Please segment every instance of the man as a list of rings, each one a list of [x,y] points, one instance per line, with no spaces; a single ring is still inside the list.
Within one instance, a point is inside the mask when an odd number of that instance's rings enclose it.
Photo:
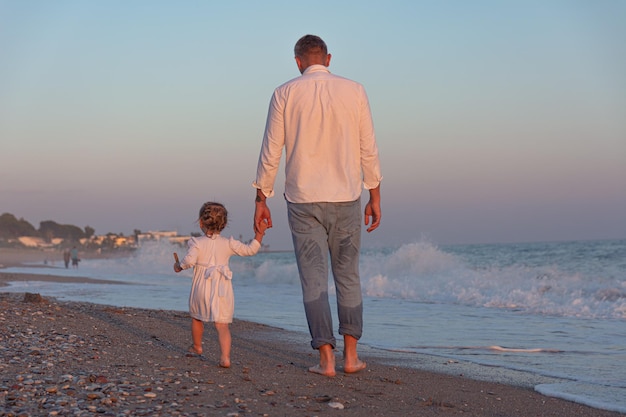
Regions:
[[[65,249],[63,253],[64,262],[66,270],[68,267],[69,269],[70,258],[71,260],[71,254],[69,249]]]
[[[319,363],[308,371],[330,377],[336,375],[334,349],[336,345],[328,296],[328,267],[329,255],[336,290],[339,326],[339,333],[344,337],[344,372],[351,373],[365,369],[366,365],[357,355],[357,344],[362,334],[363,321],[361,288],[359,270],[361,207],[361,183],[369,192],[369,202],[365,205],[364,222],[369,233],[379,226],[381,218],[380,191],[381,171],[368,99],[363,86],[353,81],[331,74],[328,69],[331,57],[323,40],[315,35],[305,35],[294,45],[295,61],[302,75],[278,87],[272,96],[254,186],[256,190],[254,223],[256,228],[264,219],[272,226],[271,214],[265,199],[274,195],[274,184],[283,149],[286,155],[284,196],[287,202],[289,223],[302,287],[304,307],[312,340],[310,345],[321,353]]]
[[[74,268],[78,268],[79,260],[80,262],[78,251],[78,249],[74,246],[71,251],[71,255],[72,265]]]

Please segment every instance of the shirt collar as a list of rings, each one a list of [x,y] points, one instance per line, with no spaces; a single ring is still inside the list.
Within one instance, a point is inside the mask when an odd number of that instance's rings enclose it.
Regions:
[[[309,73],[325,71],[325,72],[330,73],[330,72],[326,66],[319,64],[314,64],[306,68],[302,75],[309,74]]]

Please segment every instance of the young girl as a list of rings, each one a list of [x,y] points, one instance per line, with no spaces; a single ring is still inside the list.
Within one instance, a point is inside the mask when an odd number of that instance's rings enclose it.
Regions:
[[[191,353],[202,354],[202,339],[204,327],[204,322],[215,322],[221,352],[219,365],[226,368],[230,367],[231,336],[229,326],[233,319],[234,309],[234,297],[231,279],[232,273],[228,265],[230,257],[234,255],[243,256],[251,256],[256,254],[260,247],[264,233],[267,228],[267,223],[263,223],[255,234],[255,238],[250,244],[245,244],[231,237],[230,239],[221,236],[220,232],[227,226],[227,210],[221,203],[207,202],[200,209],[198,223],[205,236],[191,238],[188,242],[188,250],[182,261],[174,263],[174,271],[178,272],[193,267],[193,280],[189,300],[189,308],[192,319],[192,335],[193,345],[188,349]]]

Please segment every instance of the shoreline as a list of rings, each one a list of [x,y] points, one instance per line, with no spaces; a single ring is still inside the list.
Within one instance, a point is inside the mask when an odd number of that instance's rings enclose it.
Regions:
[[[0,247],[0,271],[4,268],[24,266],[35,268],[40,267],[53,267],[64,268],[63,252],[58,250],[49,250],[30,248]],[[120,251],[100,253],[94,250],[79,250],[80,259],[104,259],[128,257],[133,251]]]
[[[24,302],[24,293],[4,293],[0,287],[0,322],[0,339],[6,347],[0,347],[0,403],[9,406],[5,411],[25,410],[33,415],[41,412],[41,404],[48,405],[53,412],[56,404],[67,403],[82,411],[97,410],[109,415],[312,415],[375,416],[436,415],[451,413],[475,416],[551,416],[616,417],[622,414],[543,395],[532,389],[532,382],[525,386],[490,381],[491,368],[480,379],[457,363],[450,367],[439,357],[439,371],[419,359],[419,368],[403,366],[401,355],[394,354],[392,360],[364,345],[359,351],[369,368],[357,374],[344,374],[341,369],[341,346],[337,347],[338,374],[334,379],[308,373],[307,368],[317,362],[317,353],[311,349],[307,335],[236,319],[232,326],[233,340],[233,366],[229,369],[218,368],[217,341],[212,326],[206,326],[204,341],[204,357],[187,356],[186,351],[191,339],[187,312],[109,306],[89,303],[62,301],[47,297],[40,303]],[[0,285],[17,280],[60,282],[63,277],[33,273],[25,274],[7,273],[0,270]],[[75,277],[66,282],[107,281]],[[14,258],[14,266],[23,263]]]
[[[11,267],[25,266],[31,268],[45,267],[48,268],[53,267],[64,268],[63,253],[57,250],[47,250],[30,248],[0,247],[0,270]],[[131,250],[122,250],[102,253],[94,250],[79,250],[80,259],[102,259],[123,258],[131,256],[134,252]],[[267,250],[262,253],[279,253],[290,252],[289,250]]]
[[[371,346],[366,344],[359,344],[359,353],[375,359],[385,365],[424,370],[445,375],[458,375],[481,381],[495,382],[520,388],[531,389],[540,384],[558,383],[565,381],[560,378],[539,375],[523,371],[509,369],[503,370],[470,362],[457,360],[450,360],[445,357],[437,356],[421,353],[408,352]],[[0,268],[0,295],[3,291],[2,287],[8,286],[10,282],[25,282],[70,283],[132,285],[121,281],[116,281],[83,277],[67,277],[55,275],[32,273],[11,273],[3,272]],[[278,329],[282,332],[298,335],[299,339],[309,336],[303,332],[293,331],[261,323],[251,322],[253,323]],[[114,305],[93,303],[101,306],[113,308],[136,308],[125,306],[121,307]],[[51,296],[45,296],[58,302],[68,302],[78,303],[82,301],[64,301]],[[186,314],[186,310],[167,310]],[[6,293],[25,294],[22,292],[15,292],[11,291]],[[234,318],[241,321],[250,321],[244,319]],[[337,340],[340,345],[341,340]]]
[[[35,249],[11,248],[0,248],[0,288],[7,286],[9,282],[41,281],[46,282],[71,283],[118,284],[124,284],[124,282],[101,279],[97,279],[85,277],[66,277],[36,272],[37,268],[55,268],[64,269],[63,252],[53,251],[47,251]],[[104,255],[88,251],[80,253],[83,258],[88,259],[119,257],[127,256],[127,253],[111,254]],[[28,273],[11,273],[3,272],[3,270],[11,267],[23,267],[32,268],[34,272]]]
[[[312,415],[372,416],[439,415],[444,412],[475,416],[491,416],[618,417],[620,413],[602,410],[540,394],[531,389],[385,364],[366,353],[361,353],[369,368],[356,374],[342,373],[340,348],[337,349],[338,373],[334,378],[327,378],[307,371],[317,360],[317,354],[310,349],[307,336],[260,324],[235,319],[232,325],[233,343],[233,366],[227,370],[218,366],[219,357],[215,332],[211,325],[205,328],[203,357],[186,353],[190,342],[189,319],[186,312],[132,308],[120,308],[89,303],[65,302],[45,298],[39,302],[27,302],[23,293],[0,293],[0,320],[7,324],[0,329],[0,337],[7,346],[0,349],[0,403],[4,403],[6,412],[40,413],[43,404],[49,413],[61,404],[73,406],[75,410],[98,412],[110,415],[265,415],[269,416]]]

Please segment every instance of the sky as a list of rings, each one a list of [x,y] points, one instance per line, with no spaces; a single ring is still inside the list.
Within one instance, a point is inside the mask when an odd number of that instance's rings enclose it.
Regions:
[[[299,75],[293,56],[293,44],[305,33],[317,34],[325,40],[332,55],[331,72],[363,83],[369,96],[383,171],[381,227],[362,238],[364,247],[397,246],[423,240],[438,244],[498,243],[626,238],[626,2],[621,0],[425,1],[240,1],[0,0],[0,213],[10,213],[39,227],[41,220],[94,228],[97,234],[175,230],[184,235],[198,230],[196,221],[201,204],[214,199],[227,205],[230,224],[223,234],[252,239],[254,179],[270,96],[277,86]],[[276,182],[277,197],[269,200],[274,222],[264,241],[273,249],[291,249],[281,175]]]

